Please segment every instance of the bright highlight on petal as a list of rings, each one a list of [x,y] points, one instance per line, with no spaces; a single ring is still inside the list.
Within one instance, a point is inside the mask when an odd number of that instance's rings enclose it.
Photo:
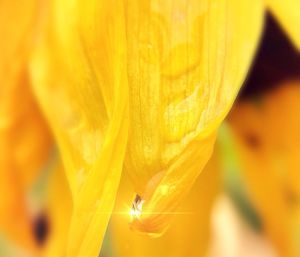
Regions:
[[[263,20],[263,6],[261,0],[249,1],[182,1],[128,0],[126,14],[128,53],[128,68],[130,111],[130,125],[128,146],[125,162],[126,170],[134,183],[136,193],[144,201],[142,210],[138,219],[133,220],[132,225],[135,229],[151,234],[160,234],[167,228],[171,215],[166,214],[174,211],[185,196],[210,157],[215,139],[217,128],[229,110],[244,79],[252,60],[258,42]]]
[[[128,226],[128,217],[126,211],[126,203],[131,200],[134,190],[126,173],[122,177],[116,203],[108,229],[108,235],[115,256],[122,257],[138,257],[142,256],[147,257],[155,257],[159,256],[170,257],[174,257],[193,256],[202,257],[206,256],[210,239],[210,222],[212,209],[214,201],[220,189],[221,175],[218,164],[218,156],[214,154],[212,159],[207,164],[204,171],[197,179],[193,187],[173,214],[174,218],[168,231],[160,237],[156,238],[143,235],[132,230]]]
[[[142,208],[143,206],[144,200],[141,199],[139,195],[136,195],[135,199],[132,205],[132,208],[130,210],[130,215],[132,219],[138,219],[140,216],[142,212]]]

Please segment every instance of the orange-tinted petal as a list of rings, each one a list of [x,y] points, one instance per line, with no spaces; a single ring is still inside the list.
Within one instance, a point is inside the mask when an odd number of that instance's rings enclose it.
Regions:
[[[51,136],[46,124],[38,108],[30,89],[30,83],[27,72],[27,64],[29,51],[32,46],[33,33],[36,27],[37,19],[38,4],[36,0],[24,1],[7,1],[5,0],[0,2],[0,32],[1,36],[0,45],[0,122],[0,228],[7,238],[24,247],[35,248],[34,235],[32,229],[32,219],[26,199],[26,195],[46,162],[52,143]]]

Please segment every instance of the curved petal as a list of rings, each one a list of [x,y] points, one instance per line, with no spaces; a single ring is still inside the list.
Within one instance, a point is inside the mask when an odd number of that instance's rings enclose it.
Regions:
[[[102,241],[114,202],[115,196],[119,182],[127,138],[128,128],[127,114],[128,106],[126,67],[124,68],[126,44],[122,1],[116,1],[112,9],[110,1],[54,0],[52,6],[46,9],[51,10],[47,31],[41,38],[37,50],[34,55],[31,68],[34,81],[34,90],[54,132],[62,157],[73,199],[73,210],[67,246],[67,256],[98,256]]]
[[[140,215],[132,224],[134,228],[152,235],[158,235],[166,229],[170,216],[162,213],[172,212],[187,193],[210,157],[215,139],[216,130],[229,110],[246,75],[258,42],[263,20],[263,7],[261,1],[221,1],[171,0],[165,1],[147,0],[141,1],[129,0],[127,8],[128,72],[130,107],[130,125],[128,147],[125,163],[126,169],[134,183],[136,192],[143,203]]]

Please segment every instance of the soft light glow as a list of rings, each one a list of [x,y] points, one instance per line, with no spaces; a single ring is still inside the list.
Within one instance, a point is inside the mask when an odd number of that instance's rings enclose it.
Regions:
[[[130,212],[130,216],[133,218],[137,218],[141,215],[141,211],[139,210],[131,209]]]
[[[132,204],[132,207],[130,211],[130,215],[132,219],[135,219],[140,217],[142,211],[142,207],[144,202],[144,200],[138,195],[137,194]]]

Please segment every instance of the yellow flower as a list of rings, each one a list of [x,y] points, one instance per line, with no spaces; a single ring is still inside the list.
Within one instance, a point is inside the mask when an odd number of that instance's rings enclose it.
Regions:
[[[204,171],[197,179],[193,187],[187,196],[180,205],[176,212],[167,214],[175,216],[172,224],[166,233],[158,238],[149,237],[132,231],[128,226],[128,215],[130,207],[128,205],[134,191],[132,186],[126,174],[123,174],[116,202],[116,205],[108,229],[108,233],[113,254],[113,256],[124,257],[130,256],[133,257],[155,257],[159,256],[172,257],[181,257],[185,256],[194,257],[201,257],[207,254],[210,237],[211,213],[214,201],[220,188],[221,176],[218,164],[218,159],[215,153],[206,166]]]
[[[281,252],[281,256],[295,257],[299,256],[300,250],[299,245],[299,219],[300,211],[299,198],[300,200],[299,167],[300,149],[299,138],[300,120],[299,122],[300,102],[300,83],[299,82],[285,82],[282,87],[273,92],[266,95],[258,102],[245,101],[238,104],[234,109],[230,117],[230,121],[234,134],[237,147],[237,153],[240,158],[242,172],[250,197],[262,218],[265,231],[273,241]]]
[[[34,81],[34,90],[42,108],[48,119],[57,141],[70,187],[73,201],[73,209],[65,252],[64,256],[98,256],[102,241],[114,202],[120,178],[127,138],[128,122],[127,117],[128,105],[126,68],[124,64],[126,50],[125,31],[123,15],[123,6],[121,1],[115,1],[112,9],[110,1],[83,1],[54,0],[46,8],[44,31],[39,40],[31,65],[32,76]]]
[[[72,203],[66,209],[72,212],[69,226],[67,213],[61,229],[68,232],[66,246],[61,255],[70,257],[81,256],[97,256],[114,203],[123,165],[134,185],[135,198],[132,211],[132,228],[153,235],[160,235],[165,231],[174,212],[188,193],[211,155],[218,127],[228,112],[245,78],[259,39],[263,21],[264,8],[267,4],[280,20],[299,47],[298,18],[293,9],[298,4],[291,0],[288,8],[278,1],[246,0],[242,1],[210,0],[197,1],[193,0],[118,0],[113,2],[106,0],[44,0],[40,16],[44,19],[34,48],[27,40],[37,6],[35,1],[17,2],[1,1],[0,6],[0,35],[10,39],[0,43],[0,75],[7,85],[19,85],[16,80],[22,72],[27,59],[29,46],[34,49],[30,68],[33,81],[33,90],[53,132],[59,148],[71,193]],[[38,143],[33,152],[40,154],[35,157],[39,166],[45,155],[49,145],[44,145],[45,152],[41,151]],[[62,245],[60,240],[57,246],[55,242],[48,248],[59,254]],[[47,130],[43,128],[34,134],[48,139]],[[18,29],[4,26],[12,17]],[[36,141],[27,136],[26,146]],[[53,187],[67,191],[66,184]],[[7,161],[13,154],[9,153],[2,165],[7,165]],[[37,129],[43,123],[37,118]],[[60,204],[71,200],[67,196]],[[31,162],[20,165],[25,169]],[[30,121],[31,125],[35,126],[35,121]],[[29,182],[37,175],[33,174]],[[31,160],[25,156],[23,160]]]
[[[125,167],[133,182],[140,204],[140,214],[132,223],[133,228],[152,235],[159,235],[168,227],[170,216],[163,214],[175,211],[181,201],[190,189],[211,155],[217,129],[229,110],[246,75],[258,42],[263,20],[263,4],[260,0],[248,1],[198,1],[194,0],[182,1],[128,0],[126,14],[128,55],[128,71],[130,115],[130,124],[128,146],[125,161]]]

